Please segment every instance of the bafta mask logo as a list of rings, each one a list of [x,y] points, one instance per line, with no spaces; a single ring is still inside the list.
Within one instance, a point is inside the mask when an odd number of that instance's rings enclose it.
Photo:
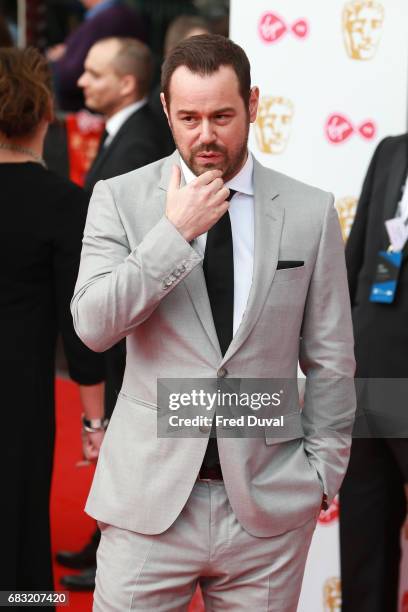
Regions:
[[[343,10],[343,32],[346,49],[349,56],[355,60],[369,60],[373,58],[377,50],[380,41],[384,19],[384,7],[376,0],[353,0],[346,3]]]
[[[339,577],[333,577],[328,579],[324,583],[323,590],[324,612],[341,612],[341,585]]]
[[[339,218],[342,234],[344,242],[346,242],[350,233],[351,228],[353,223],[356,211],[357,205],[357,199],[350,196],[349,196],[338,199],[335,204]]]
[[[268,44],[277,42],[279,40],[285,35],[289,33],[300,39],[305,38],[309,32],[309,26],[307,21],[302,18],[297,20],[292,24],[288,24],[279,16],[276,13],[268,11],[261,16],[258,23],[258,32],[262,41]]]
[[[286,97],[272,96],[270,97],[263,97],[260,102],[258,112],[255,128],[256,137],[258,146],[261,152],[271,154],[281,154],[286,148],[290,135],[294,109],[293,103]]]

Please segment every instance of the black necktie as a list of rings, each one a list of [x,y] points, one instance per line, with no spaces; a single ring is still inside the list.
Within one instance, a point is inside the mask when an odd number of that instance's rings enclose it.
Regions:
[[[224,356],[233,337],[234,278],[233,253],[233,245],[230,216],[228,210],[208,232],[204,257],[203,267],[214,323],[223,357]],[[202,465],[203,468],[211,468],[220,463],[216,437],[210,437]],[[228,201],[234,196],[236,190],[230,190]],[[211,436],[215,434],[215,427],[212,426]]]
[[[208,232],[204,257],[203,266],[207,289],[215,326],[222,354],[224,356],[233,337],[234,278],[233,255],[233,245],[230,216],[228,210]],[[237,191],[230,190],[228,202]]]

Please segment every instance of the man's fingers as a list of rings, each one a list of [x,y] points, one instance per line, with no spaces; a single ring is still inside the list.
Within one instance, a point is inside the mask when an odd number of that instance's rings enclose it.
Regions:
[[[222,202],[226,201],[229,195],[230,191],[227,187],[224,186],[215,193],[214,194],[211,200],[217,204],[223,203]],[[227,206],[229,207],[229,202],[227,202]]]
[[[216,178],[220,178],[222,175],[222,171],[217,169],[213,170],[209,170],[205,172],[195,179],[196,184],[199,185],[206,185],[210,183],[216,179]]]
[[[217,178],[207,185],[207,187],[208,193],[215,194],[219,192],[220,190],[224,188],[224,183],[222,179],[221,178]]]
[[[169,184],[168,189],[169,192],[176,191],[180,188],[181,176],[181,170],[179,166],[177,165],[173,165]]]
[[[229,207],[229,202],[223,202],[221,205],[216,207],[216,209],[215,209],[219,219],[228,211]]]

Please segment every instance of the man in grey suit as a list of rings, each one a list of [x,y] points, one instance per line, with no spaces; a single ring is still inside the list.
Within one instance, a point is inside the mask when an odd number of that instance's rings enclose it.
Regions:
[[[170,157],[120,177],[97,183],[91,200],[85,232],[80,270],[72,305],[75,329],[87,346],[102,352],[126,336],[127,360],[122,389],[101,448],[97,469],[85,510],[99,522],[102,533],[98,556],[94,610],[100,612],[132,610],[185,611],[198,582],[209,610],[295,612],[308,550],[320,508],[329,505],[340,485],[348,462],[355,398],[352,384],[337,384],[352,379],[355,365],[349,301],[342,240],[332,196],[261,166],[247,150],[249,124],[256,119],[259,89],[251,86],[249,61],[241,47],[218,35],[200,35],[181,42],[166,59],[162,71],[162,101],[178,150]],[[189,379],[248,380],[254,389],[273,379],[296,379],[298,361],[307,378],[302,412],[297,395],[285,414],[286,427],[277,438],[266,425],[260,437],[224,436],[221,427],[211,439],[209,423],[200,424],[183,437],[157,435],[163,409],[157,398],[158,379]]]

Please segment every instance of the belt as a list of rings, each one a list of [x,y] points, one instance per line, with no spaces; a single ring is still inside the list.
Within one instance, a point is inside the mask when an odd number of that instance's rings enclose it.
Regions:
[[[199,473],[198,480],[223,480],[223,476],[220,464],[218,464],[212,467],[201,466]]]

